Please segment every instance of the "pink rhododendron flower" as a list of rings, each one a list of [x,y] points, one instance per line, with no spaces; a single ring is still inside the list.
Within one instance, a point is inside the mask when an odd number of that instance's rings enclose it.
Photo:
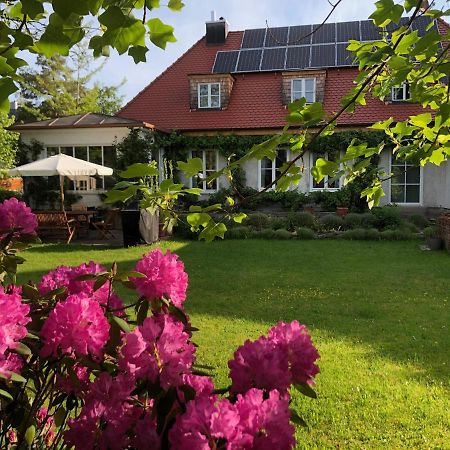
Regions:
[[[268,334],[268,339],[274,343],[280,348],[284,348],[288,356],[290,375],[291,373],[291,383],[295,384],[299,383],[308,384],[314,384],[314,378],[320,371],[319,367],[314,363],[320,356],[312,341],[306,326],[300,325],[298,321],[294,321],[289,324],[282,322],[271,328]]]
[[[23,202],[19,201],[13,197],[0,204],[0,230],[9,232],[16,231],[22,234],[36,234],[36,230],[38,225],[36,216],[32,212],[30,208]]]
[[[121,450],[128,447],[130,443],[129,431],[133,429],[138,420],[143,414],[144,410],[129,403],[131,393],[135,386],[131,378],[123,374],[114,378],[104,372],[92,383],[91,388],[85,398],[85,404],[78,418],[69,420],[69,430],[64,434],[66,443],[82,450],[95,448],[117,450]]]
[[[133,446],[138,450],[159,450],[161,447],[161,439],[157,433],[156,426],[156,421],[152,416],[151,412],[147,412],[144,417],[138,420],[135,429],[135,436],[133,440]]]
[[[23,359],[18,355],[14,353],[8,351],[4,354],[0,354],[0,375],[8,379],[11,377],[12,373],[17,373],[19,374],[22,368],[23,364]]]
[[[283,396],[276,390],[270,391],[268,399],[264,399],[264,392],[256,389],[251,389],[244,396],[239,395],[235,405],[240,418],[239,426],[242,434],[241,442],[242,448],[258,450],[290,450],[295,444],[295,440],[294,435],[295,429],[290,423],[289,397],[285,395]]]
[[[97,300],[100,304],[104,305],[108,304],[109,286],[107,282],[95,292],[94,289],[95,280],[77,280],[81,275],[95,274],[106,271],[104,267],[92,261],[76,266],[60,266],[43,276],[38,286],[39,292],[43,295],[58,288],[66,287],[68,295],[83,294]],[[123,307],[123,301],[113,292],[109,300],[109,304],[113,311]],[[123,315],[123,311],[115,311],[115,315]]]
[[[51,446],[56,436],[56,429],[53,416],[48,415],[48,409],[42,406],[36,415],[37,421],[40,429],[43,430],[42,435],[44,437],[46,446],[49,447]]]
[[[74,393],[79,396],[88,390],[90,384],[89,379],[89,373],[88,368],[77,363],[73,367],[73,371],[79,383],[75,383],[70,375],[64,376],[57,376],[57,383],[58,389],[68,394]]]
[[[158,378],[162,387],[166,389],[171,386],[176,386],[183,383],[182,378],[183,374],[189,373],[193,363],[195,348],[189,341],[189,335],[183,329],[183,325],[168,315],[146,317],[142,325],[136,328],[133,332],[125,334],[123,338],[123,344],[120,350],[119,366],[122,370],[138,379],[147,378],[152,382],[156,382]]]
[[[277,389],[281,391],[285,391],[289,388],[291,380],[288,364],[288,356],[285,350],[279,348],[265,337],[262,337],[255,341],[246,341],[242,346],[238,348],[234,354],[234,359],[228,362],[232,384],[231,390],[235,393],[244,393],[252,388],[264,389],[269,391],[273,389]]]
[[[17,435],[16,431],[14,429],[10,429],[7,433],[7,438],[10,444],[11,443],[16,443],[18,442]]]
[[[26,325],[32,320],[27,316],[30,310],[30,307],[22,302],[22,300],[19,289],[13,288],[10,293],[5,293],[4,289],[0,284],[0,355],[4,355],[7,349],[11,349],[12,350],[16,348],[20,340],[24,338],[27,334]]]
[[[59,351],[64,354],[74,355],[91,355],[99,358],[102,354],[102,350],[109,338],[109,324],[98,302],[90,298],[84,297],[80,295],[71,295],[64,301],[58,303],[50,313],[41,330],[41,335],[44,345],[41,351],[41,355],[45,357],[52,355],[57,356]]]
[[[221,400],[215,396],[207,397],[201,396],[187,403],[186,412],[180,416],[178,416],[174,425],[169,433],[169,440],[171,444],[171,448],[175,450],[185,450],[189,449],[204,450],[209,450],[220,441],[227,443],[222,447],[228,449],[240,447],[236,446],[232,447],[232,443],[238,443],[242,437],[239,426],[240,418],[236,408],[226,399]]]
[[[169,251],[164,255],[160,249],[157,249],[144,256],[136,265],[135,270],[145,275],[145,278],[131,278],[131,281],[134,283],[139,294],[149,299],[160,299],[165,296],[171,299],[174,305],[180,308],[185,300],[188,281],[188,277],[185,271],[183,262],[179,261],[177,255],[173,254]]]
[[[214,390],[214,385],[212,379],[209,377],[190,374],[186,374],[182,376],[182,382],[187,385],[193,388],[196,392],[196,396],[202,395],[211,396]]]
[[[269,390],[276,389],[282,392],[286,391],[291,384],[300,383],[313,384],[315,375],[320,371],[315,361],[319,358],[319,354],[313,344],[306,328],[295,321],[290,324],[280,323],[271,329],[267,337],[261,337],[255,341],[248,341],[236,350],[233,360],[229,361],[230,375],[232,382],[232,393],[243,393],[252,388]]]

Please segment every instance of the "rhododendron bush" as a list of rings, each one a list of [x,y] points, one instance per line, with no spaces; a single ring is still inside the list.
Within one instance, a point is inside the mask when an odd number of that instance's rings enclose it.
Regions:
[[[291,449],[295,444],[293,423],[302,423],[302,419],[289,407],[293,388],[310,397],[316,396],[311,387],[319,370],[316,363],[319,356],[305,327],[297,322],[276,324],[267,334],[254,341],[248,341],[238,348],[229,363],[231,385],[225,388],[215,385],[208,368],[196,364],[196,346],[193,341],[194,329],[185,308],[188,279],[183,264],[176,255],[156,249],[139,259],[133,272],[121,272],[115,263],[109,270],[92,261],[77,267],[60,266],[43,276],[36,285],[16,286],[16,266],[24,260],[16,253],[36,240],[36,220],[26,205],[13,199],[0,204],[1,267],[2,285],[0,289],[0,448],[151,449]],[[135,293],[130,303],[124,303],[116,291],[120,284]]]

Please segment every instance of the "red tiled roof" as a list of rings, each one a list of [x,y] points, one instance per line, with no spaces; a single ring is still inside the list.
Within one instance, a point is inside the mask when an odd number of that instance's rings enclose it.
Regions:
[[[189,85],[188,74],[211,74],[217,50],[231,50],[240,48],[243,32],[230,32],[225,44],[221,46],[208,46],[203,38],[199,41],[164,72],[127,104],[118,114],[119,116],[151,123],[159,129],[187,131],[201,131],[278,128],[285,125],[286,108],[282,105],[282,90],[281,73],[273,72],[234,74],[235,80],[228,108],[223,110],[189,111]],[[344,126],[368,125],[392,116],[397,120],[404,120],[410,115],[419,113],[422,109],[420,105],[401,103],[384,103],[377,99],[367,99],[367,106],[359,108],[354,115],[344,114],[337,123]],[[329,114],[339,109],[339,99],[351,89],[358,72],[356,68],[333,68],[327,70],[324,104],[325,109]]]

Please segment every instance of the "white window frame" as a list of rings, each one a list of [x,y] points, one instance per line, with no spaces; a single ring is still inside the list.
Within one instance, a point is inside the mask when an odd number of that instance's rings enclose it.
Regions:
[[[262,161],[258,159],[258,190],[262,190],[266,188],[262,183]],[[272,175],[271,179],[272,183],[276,178],[277,174],[276,176],[277,169],[280,167],[276,167],[276,158],[272,160],[271,161],[272,165],[271,170]],[[279,149],[279,151],[286,151],[286,162],[290,162],[290,150],[286,148],[281,148],[283,149]],[[275,185],[268,189],[271,190],[275,189]]]
[[[211,82],[209,83],[199,83],[198,86],[198,108],[201,109],[220,109],[221,107],[221,83],[219,82]],[[217,85],[219,89],[218,88],[219,96],[218,94],[219,100],[219,104],[216,108],[216,106],[212,106],[212,93],[211,95],[212,87],[213,85]],[[203,86],[207,86],[208,88],[208,92],[207,96],[208,102],[207,106],[201,106],[201,97],[205,97],[200,94],[202,85]]]
[[[342,177],[340,177],[338,181],[339,187],[328,187],[328,182],[330,178],[332,179],[335,177],[330,177],[327,175],[323,178],[324,187],[314,187],[315,180],[311,172],[311,168],[315,166],[314,159],[315,153],[311,151],[310,156],[310,192],[324,191],[329,192],[335,192],[339,191],[342,187]],[[326,152],[320,156],[328,161],[328,152]]]
[[[314,94],[313,102],[308,102],[307,100],[307,104],[315,103],[316,99],[316,78],[295,78],[291,80],[291,103],[299,99],[294,99],[294,92],[298,92],[301,94],[301,99],[302,97],[306,99],[305,95],[306,93],[306,80],[313,80],[314,86],[313,94]],[[296,90],[294,91],[294,82],[296,81],[301,81],[302,86],[302,90],[300,91]]]
[[[410,100],[409,84],[405,83],[399,86],[395,86],[391,88],[391,100],[394,102],[405,102],[409,100]],[[402,98],[395,98],[395,97],[394,93],[401,88],[403,94]]]
[[[76,157],[75,154],[75,148],[79,148],[82,147],[87,149],[87,161],[90,162],[90,149],[95,147],[101,149],[101,165],[104,166],[104,156],[105,148],[111,147],[114,148],[114,145],[94,144],[85,145],[79,144],[61,144],[59,145],[49,145],[45,147],[45,156],[43,157],[48,157],[48,149],[58,149],[58,153],[62,154],[61,153],[62,148],[72,148],[72,153],[70,156]],[[101,182],[101,186],[95,189],[90,189],[90,182],[89,185],[89,189],[85,190],[82,190],[82,192],[105,192],[105,177],[100,175]],[[72,190],[76,192],[76,185],[74,181]]]
[[[201,175],[203,180],[202,182],[202,193],[208,194],[217,192],[219,189],[219,178],[216,179],[216,188],[212,188],[208,187],[208,183],[205,181],[208,172],[214,172],[219,170],[219,154],[217,150],[199,149],[201,150],[190,150],[190,158],[193,159],[193,152],[201,152],[202,156],[202,170]],[[206,152],[215,152],[215,166],[216,166],[214,170],[206,170]],[[194,182],[194,177],[189,178],[189,186],[192,188],[197,187]]]
[[[406,183],[406,178],[404,184],[396,183],[392,183],[392,176],[389,180],[389,192],[390,202],[400,206],[423,206],[423,167],[421,166],[419,167],[420,171],[419,192],[419,202],[394,202],[392,199],[392,184],[397,185],[404,186],[407,190],[407,186],[417,186],[417,183]],[[390,154],[389,161],[389,173],[393,174],[392,169],[393,166],[404,166],[406,171],[406,166],[408,166],[407,162],[402,163],[399,161],[394,164],[393,163],[394,154]],[[405,191],[405,199],[406,197],[406,190]],[[408,165],[412,166],[411,164]]]

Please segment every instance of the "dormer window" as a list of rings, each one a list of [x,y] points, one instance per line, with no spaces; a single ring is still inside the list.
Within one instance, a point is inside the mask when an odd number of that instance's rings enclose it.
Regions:
[[[316,102],[316,82],[315,78],[297,78],[291,80],[291,100],[292,102],[302,98],[305,98],[308,104]]]
[[[198,83],[198,108],[208,108],[212,109],[215,108],[217,109],[221,107],[221,94],[220,83]]]
[[[410,96],[409,85],[406,83],[400,86],[392,87],[392,101],[395,102],[404,102],[410,100]]]

